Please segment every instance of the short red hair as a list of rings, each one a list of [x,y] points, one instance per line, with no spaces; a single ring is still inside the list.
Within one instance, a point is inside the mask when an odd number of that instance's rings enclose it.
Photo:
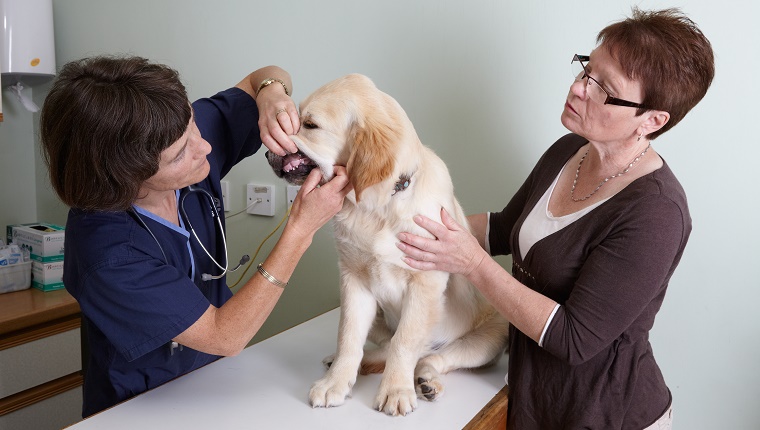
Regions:
[[[630,18],[611,24],[600,31],[597,38],[599,46],[608,50],[613,57],[621,64],[629,79],[634,79],[641,83],[644,93],[642,104],[671,114],[668,123],[660,129],[646,137],[654,139],[674,126],[704,97],[713,79],[715,71],[713,50],[709,41],[693,21],[688,18],[678,9],[673,8],[657,11],[642,11],[634,7]],[[643,114],[647,109],[639,109],[638,114]]]

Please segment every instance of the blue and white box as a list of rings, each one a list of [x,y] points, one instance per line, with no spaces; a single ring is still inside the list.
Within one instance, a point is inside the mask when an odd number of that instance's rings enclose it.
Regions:
[[[43,291],[51,291],[65,288],[62,280],[63,272],[63,261],[40,262],[35,260],[31,262],[32,286],[37,289]]]
[[[36,223],[32,224],[9,226],[12,230],[12,241],[21,247],[28,249],[32,260],[44,263],[58,261],[62,261],[64,257],[65,228],[54,224],[42,223]]]

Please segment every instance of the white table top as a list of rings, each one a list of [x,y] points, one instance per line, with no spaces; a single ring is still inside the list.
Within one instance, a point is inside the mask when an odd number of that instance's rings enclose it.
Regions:
[[[237,356],[224,358],[73,425],[68,429],[130,429],[253,429],[386,429],[390,426],[400,429],[462,429],[505,384],[508,358],[503,356],[495,367],[470,371],[455,371],[443,376],[446,392],[437,402],[418,399],[418,409],[404,417],[390,417],[371,408],[382,375],[359,375],[351,397],[340,407],[312,409],[308,402],[308,393],[312,383],[324,374],[323,358],[335,352],[340,309],[335,309],[273,337],[249,347]]]

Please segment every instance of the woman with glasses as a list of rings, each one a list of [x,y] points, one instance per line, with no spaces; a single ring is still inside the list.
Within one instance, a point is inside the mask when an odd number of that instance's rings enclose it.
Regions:
[[[598,47],[589,54],[572,56],[573,78],[560,120],[570,132],[549,148],[503,211],[469,216],[471,233],[442,210],[442,225],[420,215],[414,220],[436,237],[437,241],[402,232],[398,245],[410,267],[465,274],[511,323],[509,367],[509,428],[522,429],[590,428],[597,429],[670,428],[672,397],[656,361],[648,337],[674,271],[682,255],[692,227],[685,192],[665,161],[658,154],[651,142],[678,123],[704,96],[715,74],[712,46],[695,24],[677,9],[647,12],[633,8],[632,17],[605,27],[597,36]],[[511,275],[488,255],[512,255],[513,265]]]

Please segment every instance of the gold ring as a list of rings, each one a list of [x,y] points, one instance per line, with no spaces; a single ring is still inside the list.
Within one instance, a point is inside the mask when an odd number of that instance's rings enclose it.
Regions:
[[[277,109],[275,116],[276,118],[280,113],[287,112],[287,110],[283,108],[278,110]]]

